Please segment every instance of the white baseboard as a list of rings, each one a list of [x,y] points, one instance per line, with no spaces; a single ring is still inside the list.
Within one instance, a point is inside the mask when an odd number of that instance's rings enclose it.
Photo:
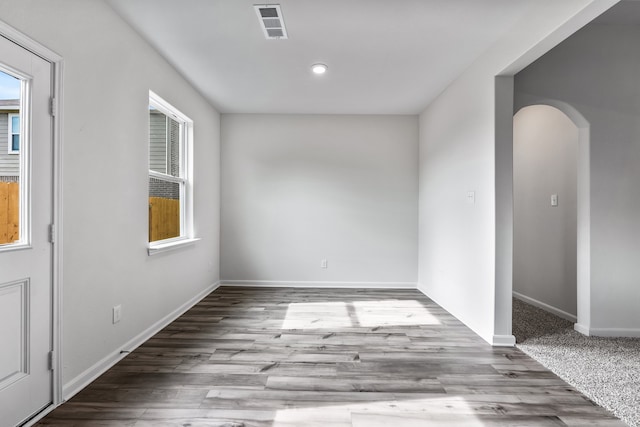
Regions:
[[[187,311],[220,286],[220,280],[205,289],[173,311],[156,322],[123,345],[121,348],[128,351],[132,351]],[[127,355],[127,353],[121,353],[121,350],[117,350],[105,356],[105,357],[68,382],[63,385],[63,397],[64,401],[68,400],[113,366]]]
[[[590,334],[589,328],[583,324],[575,323],[574,326],[574,330],[584,335],[589,336]]]
[[[515,346],[516,340],[515,341],[515,336],[511,335],[493,335],[492,341],[491,344],[492,346],[501,347],[511,347]]]
[[[387,289],[416,289],[416,283],[412,282],[352,282],[330,281],[280,281],[258,280],[221,280],[221,286],[251,286],[274,287],[320,288],[342,288]]]
[[[640,338],[640,329],[634,328],[590,328],[579,324],[575,324],[574,327],[575,330],[587,336],[610,337],[621,337],[636,338]]]
[[[524,302],[534,306],[551,313],[557,316],[572,322],[573,323],[577,323],[577,318],[576,316],[557,308],[522,294],[517,292],[513,291],[513,296],[518,299]]]
[[[428,294],[425,288],[425,286],[420,283],[417,283],[417,289],[424,295],[431,299],[438,304],[437,301],[436,301],[429,295]]]

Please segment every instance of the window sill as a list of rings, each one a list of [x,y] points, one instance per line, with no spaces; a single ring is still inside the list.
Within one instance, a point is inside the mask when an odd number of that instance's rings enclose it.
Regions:
[[[191,245],[200,240],[200,238],[188,238],[186,239],[153,245],[148,247],[148,255],[150,256],[158,254],[164,252],[175,250],[185,246]]]

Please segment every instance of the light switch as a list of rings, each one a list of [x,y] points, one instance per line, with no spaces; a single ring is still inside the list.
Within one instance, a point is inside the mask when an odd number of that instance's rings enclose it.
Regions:
[[[120,322],[120,321],[122,317],[122,306],[120,305],[116,305],[118,306],[114,306],[112,310],[112,323],[114,324]]]
[[[467,194],[467,203],[470,204],[475,204],[475,192],[473,191],[468,191]]]
[[[552,194],[551,197],[551,206],[553,207],[557,207],[558,205],[558,195],[556,194]]]

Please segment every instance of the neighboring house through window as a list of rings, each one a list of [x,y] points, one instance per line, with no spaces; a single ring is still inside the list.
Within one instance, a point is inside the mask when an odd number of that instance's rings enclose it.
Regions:
[[[20,154],[23,143],[21,132],[22,119],[20,111],[20,99],[0,99],[0,182],[18,182],[21,168],[21,158]],[[0,95],[3,89],[0,85]],[[0,71],[0,76],[2,75],[2,71]]]
[[[8,153],[13,154],[18,154],[20,150],[20,117],[19,113],[8,113]]]

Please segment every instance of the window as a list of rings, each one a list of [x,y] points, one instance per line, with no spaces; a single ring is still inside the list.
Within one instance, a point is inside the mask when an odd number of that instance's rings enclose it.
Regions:
[[[8,153],[13,154],[18,154],[20,150],[20,115],[17,113],[9,113],[8,116]]]
[[[192,191],[190,168],[191,143],[193,122],[188,118],[154,93],[150,91],[149,104],[149,226],[149,254],[172,247],[194,241],[192,222]]]

